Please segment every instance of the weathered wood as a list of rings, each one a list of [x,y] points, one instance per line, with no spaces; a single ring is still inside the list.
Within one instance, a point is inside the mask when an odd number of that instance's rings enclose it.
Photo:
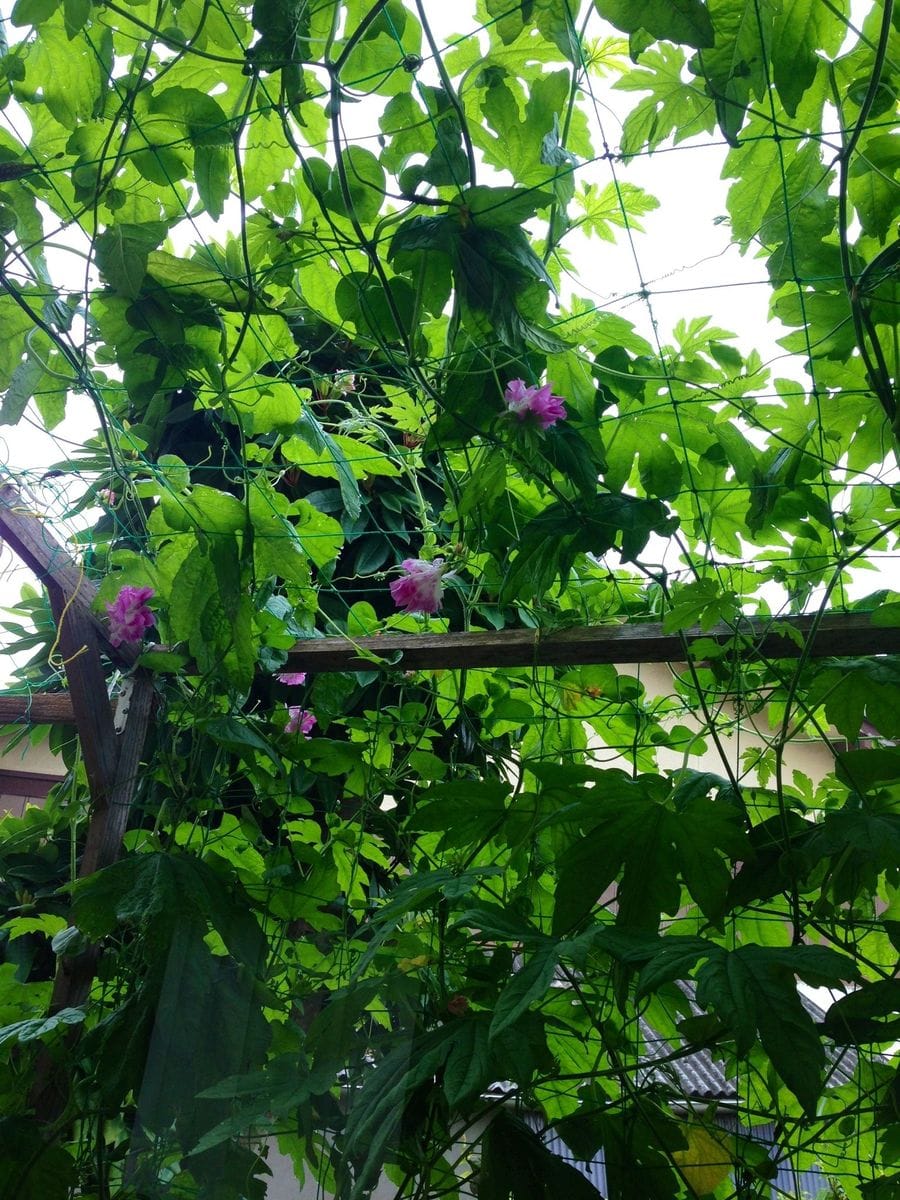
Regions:
[[[86,876],[111,864],[118,859],[132,804],[154,696],[153,679],[149,672],[139,670],[133,677],[123,731],[118,740],[118,757],[114,787],[105,808],[95,810],[89,827],[80,870],[80,876]]]
[[[93,806],[78,877],[84,878],[118,861],[139,774],[140,763],[153,701],[153,680],[149,672],[138,672],[129,691],[124,729],[118,740],[118,759],[114,784],[107,801]],[[61,958],[54,982],[50,1012],[82,1005],[87,1001],[99,958],[99,947],[90,945],[82,954]]]
[[[734,644],[743,653],[775,658],[799,658],[802,649],[784,629],[795,631],[807,642],[814,627],[816,632],[805,652],[811,657],[858,656],[900,652],[900,628],[873,627],[868,613],[836,613],[823,616],[817,626],[815,616],[743,619],[737,635],[733,627],[720,623],[707,632],[695,627],[678,634],[664,633],[661,624],[639,623],[570,628],[553,632],[520,629],[491,632],[416,634],[382,634],[354,639],[335,637],[299,640],[289,652],[291,669],[318,672],[371,669],[376,665],[366,654],[386,660],[387,664],[406,670],[453,669],[493,667],[569,666],[608,663],[677,662],[685,660],[685,649],[706,638],[718,645]]]
[[[0,536],[26,565],[47,585],[55,584],[65,596],[70,606],[84,611],[87,619],[93,627],[104,653],[125,664],[134,664],[141,648],[129,645],[114,648],[109,641],[109,632],[105,621],[90,608],[97,595],[97,587],[50,532],[45,522],[26,505],[15,486],[8,484],[0,487]]]
[[[118,660],[133,664],[141,650],[137,647],[114,648],[109,642],[106,624],[90,608],[97,595],[95,586],[48,531],[46,525],[23,505],[15,487],[0,487],[0,535],[46,585],[58,633],[57,645],[68,681],[67,708],[55,712],[76,724],[91,797],[91,814],[79,873],[83,878],[114,863],[118,858],[131,807],[153,699],[153,681],[150,673],[139,670],[130,682],[127,706],[121,738],[117,736],[99,647]],[[61,958],[54,981],[50,1012],[81,1005],[88,1000],[101,949],[91,945],[82,954]],[[40,1119],[50,1127],[65,1110],[70,1082],[57,1074],[51,1053],[44,1047],[38,1057],[31,1101]],[[33,721],[36,697],[14,697]],[[45,716],[54,707],[50,696],[42,696]]]
[[[349,640],[337,637],[298,641],[290,652],[291,666],[315,672],[363,670],[380,664],[359,656],[358,647],[404,669],[460,669],[468,667],[561,666],[601,663],[680,662],[684,657],[684,645],[677,635],[663,634],[660,624],[631,624],[573,628],[540,637],[534,630],[511,630],[492,633],[386,634]],[[867,614],[835,614],[824,616],[809,650],[809,657],[842,657],[900,653],[900,629],[873,626]],[[0,696],[0,723],[74,723],[72,700],[68,692]],[[750,618],[742,626],[755,652],[766,657],[797,658],[801,648],[786,634],[771,631],[771,621]],[[706,637],[721,645],[734,640],[734,632],[723,625],[705,633],[696,628],[685,631],[685,643],[689,646]],[[805,616],[781,618],[776,625],[793,628],[807,638],[814,618]]]
[[[67,691],[53,693],[17,694],[0,694],[0,724],[74,724],[75,721],[71,697]]]
[[[112,712],[97,642],[96,632],[87,612],[82,606],[69,603],[54,581],[47,585],[51,606],[58,629],[58,651],[64,663],[70,697],[90,791],[92,806],[95,810],[107,804],[115,783],[118,750]]]
[[[52,574],[45,577],[52,610],[58,631],[58,650],[63,660],[91,798],[91,814],[88,837],[96,820],[103,821],[116,784],[118,748],[112,712],[98,646],[98,635],[89,611],[83,604],[73,603]],[[59,960],[50,1003],[50,1013],[81,1004],[88,996],[99,956],[99,948],[91,946],[82,954]],[[40,1121],[48,1126],[56,1122],[66,1107],[70,1081],[59,1074],[48,1048],[41,1048],[35,1066],[35,1081],[30,1094],[30,1101]]]

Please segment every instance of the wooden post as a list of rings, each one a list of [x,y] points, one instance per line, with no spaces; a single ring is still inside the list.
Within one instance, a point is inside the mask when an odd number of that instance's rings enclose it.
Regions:
[[[0,487],[0,535],[46,585],[58,631],[58,649],[66,672],[71,717],[77,728],[91,796],[91,808],[86,841],[79,872],[83,878],[117,861],[130,810],[153,699],[152,675],[139,670],[133,678],[122,738],[117,735],[100,651],[129,666],[135,662],[139,652],[135,646],[112,647],[105,621],[90,608],[98,590],[35,514],[26,509],[16,488]],[[89,947],[83,954],[59,959],[51,1000],[51,1012],[85,1003],[96,971],[99,947]],[[55,1073],[51,1056],[45,1051],[39,1056],[31,1100],[41,1120],[50,1125],[64,1112],[69,1084]]]

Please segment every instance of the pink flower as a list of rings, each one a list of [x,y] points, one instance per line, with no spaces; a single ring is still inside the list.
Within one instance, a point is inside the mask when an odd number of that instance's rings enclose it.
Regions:
[[[317,722],[314,714],[297,706],[286,706],[289,718],[285,728],[285,733],[299,733],[303,738],[307,737]]]
[[[504,396],[508,411],[523,421],[528,416],[536,417],[544,431],[558,421],[567,419],[567,412],[562,398],[552,394],[552,384],[527,386],[522,379],[514,379],[507,385]]]
[[[431,562],[409,559],[402,561],[401,568],[405,572],[404,576],[390,584],[390,591],[395,604],[407,613],[423,613],[432,614],[439,611],[442,603],[444,566],[442,557]]]
[[[276,675],[276,678],[279,682],[289,686],[299,686],[304,684],[306,680],[306,672],[283,672]]]
[[[110,488],[100,488],[97,493],[97,498],[105,504],[111,507],[117,503],[117,494]]]
[[[152,587],[136,587],[128,585],[122,587],[114,601],[106,606],[110,628],[110,642],[115,648],[125,642],[130,643],[140,642],[146,629],[155,624],[155,617],[145,603],[155,594]]]

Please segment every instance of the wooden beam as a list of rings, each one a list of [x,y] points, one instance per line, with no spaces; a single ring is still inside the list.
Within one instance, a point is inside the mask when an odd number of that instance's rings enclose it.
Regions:
[[[114,782],[106,802],[93,805],[84,850],[79,869],[79,877],[84,878],[110,865],[118,860],[133,800],[154,695],[152,675],[140,670],[133,678],[127,692],[120,695],[120,707],[124,712],[124,728],[118,740],[118,756]],[[50,1012],[54,1013],[64,1008],[80,1006],[87,1001],[99,959],[99,947],[90,946],[78,955],[60,958],[51,999]]]
[[[684,644],[677,634],[663,634],[661,624],[635,624],[577,627],[540,636],[535,630],[510,630],[487,633],[383,634],[351,640],[337,637],[297,641],[290,652],[291,666],[313,672],[356,671],[394,665],[405,670],[461,669],[471,667],[575,666],[602,663],[684,662],[684,645],[690,647],[705,638],[724,646],[735,640],[734,630],[721,624],[706,632],[694,627],[684,632]],[[850,657],[900,653],[900,628],[872,626],[868,614],[840,613],[824,615],[809,649],[809,657]],[[75,723],[72,702],[69,692],[0,695],[0,723]],[[745,620],[740,631],[750,639],[751,652],[765,657],[789,659],[800,657],[800,647],[789,635],[777,630],[791,628],[808,640],[814,617],[797,616],[772,620],[753,618]],[[359,651],[378,656],[374,662]]]
[[[119,856],[140,771],[140,764],[154,697],[153,677],[148,671],[137,671],[127,682],[131,685],[120,693],[117,709],[117,725],[124,719],[124,728],[118,739],[118,756],[114,785],[106,805],[93,811],[79,873],[86,876],[116,862]],[[69,1004],[82,1002],[68,1000]]]
[[[418,634],[380,634],[368,637],[307,639],[296,642],[289,653],[290,668],[315,672],[364,670],[383,665],[412,670],[585,665],[603,663],[684,662],[686,649],[705,639],[719,645],[733,644],[742,654],[796,660],[802,649],[787,630],[799,635],[809,657],[867,656],[900,652],[900,628],[872,626],[869,613],[831,613],[822,617],[794,616],[779,618],[747,618],[741,621],[738,634],[733,627],[721,623],[706,632],[695,626],[678,634],[664,633],[660,623],[635,623],[570,628],[552,632],[520,629],[485,632]]]
[[[64,546],[51,534],[45,521],[28,507],[15,487],[8,484],[0,487],[0,535],[21,560],[48,586],[55,585],[65,597],[69,605],[84,611],[87,620],[93,628],[104,653],[121,663],[131,665],[136,661],[141,648],[129,645],[114,647],[110,644],[107,624],[91,607],[97,596],[97,586],[84,575],[83,568],[73,560]]]
[[[75,720],[71,697],[67,691],[52,693],[16,694],[0,694],[0,725],[17,723],[44,724],[74,724]]]
[[[48,592],[53,613],[58,629],[58,651],[63,661],[90,792],[92,810],[106,806],[115,782],[118,750],[112,710],[94,628],[84,607],[72,604],[54,581],[48,584]]]

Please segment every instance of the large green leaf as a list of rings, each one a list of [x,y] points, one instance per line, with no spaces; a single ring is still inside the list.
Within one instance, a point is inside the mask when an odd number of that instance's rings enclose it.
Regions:
[[[714,956],[698,973],[697,1000],[700,1005],[712,1008],[728,1027],[735,1039],[737,1052],[744,1055],[758,1037],[777,1072],[809,1113],[813,1113],[822,1090],[825,1052],[811,1017],[798,994],[794,978],[795,973],[821,984],[827,980],[834,986],[843,979],[857,977],[857,970],[852,961],[824,948],[802,946],[781,950],[748,945],[729,953]]]
[[[785,0],[776,15],[772,43],[772,52],[774,64],[774,81],[785,108],[790,116],[794,116],[802,96],[812,83],[817,67],[817,52],[829,54],[837,52],[843,38],[844,24],[840,18],[846,16],[849,6],[846,0],[841,0],[830,9],[812,0]]]
[[[588,832],[559,858],[554,930],[563,934],[587,914],[606,889],[622,872],[618,892],[618,923],[624,928],[655,930],[662,911],[675,915],[681,900],[680,879],[710,921],[721,921],[731,877],[727,859],[740,859],[747,853],[739,811],[728,802],[696,796],[675,812],[658,802],[649,790],[643,795],[623,795],[591,820]]]
[[[531,958],[513,976],[502,992],[495,1007],[489,1034],[494,1038],[519,1019],[533,1003],[544,998],[554,978],[557,960],[557,950],[554,944],[548,943],[538,947]]]
[[[92,939],[108,936],[120,924],[152,935],[157,952],[163,953],[173,926],[186,915],[192,920],[206,919],[216,928],[235,958],[255,971],[261,966],[265,945],[260,927],[250,911],[242,887],[234,880],[227,886],[215,871],[196,857],[183,854],[153,853],[123,859],[109,867],[79,881],[73,889],[73,921]]]
[[[539,1136],[519,1118],[501,1109],[490,1123],[483,1140],[482,1169],[479,1179],[479,1196],[486,1200],[549,1200],[563,1196],[576,1200],[597,1200],[600,1194],[581,1172],[547,1148]]]
[[[716,36],[706,7],[702,0],[594,0],[595,7],[601,16],[629,34],[642,29],[655,38],[688,44],[700,48],[713,46]]]
[[[589,553],[600,557],[615,546],[626,561],[632,560],[642,552],[652,532],[663,536],[675,529],[676,522],[659,501],[634,498],[629,496],[601,493],[594,496],[581,498],[569,503],[557,502],[549,506],[525,526],[518,541],[517,552],[505,579],[503,592],[509,598],[526,592],[528,596],[541,596],[558,580],[565,586],[577,556]]]
[[[124,223],[113,226],[97,237],[94,244],[94,251],[98,267],[109,285],[122,295],[132,299],[138,296],[147,269],[148,253],[159,246],[165,235],[165,225],[161,223],[138,225]]]

